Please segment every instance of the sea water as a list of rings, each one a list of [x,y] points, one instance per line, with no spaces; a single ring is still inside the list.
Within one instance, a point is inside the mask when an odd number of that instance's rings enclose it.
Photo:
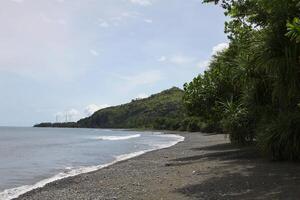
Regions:
[[[185,139],[180,136],[156,133],[119,130],[89,129],[48,128],[34,128],[0,127],[0,200],[12,199],[24,193],[36,188],[41,187],[50,182],[72,176],[93,171],[115,163],[119,161],[131,158],[142,154],[146,152],[171,146]]]

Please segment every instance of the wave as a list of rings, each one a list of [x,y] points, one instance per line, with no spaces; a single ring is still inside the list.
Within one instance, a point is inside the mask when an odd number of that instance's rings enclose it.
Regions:
[[[151,149],[131,153],[122,155],[116,156],[114,161],[106,164],[86,167],[83,167],[75,169],[71,167],[67,167],[65,168],[65,172],[62,172],[54,176],[40,181],[32,185],[26,185],[14,188],[4,190],[3,192],[0,192],[0,200],[10,200],[19,197],[19,196],[28,192],[35,189],[43,187],[47,184],[52,182],[66,178],[75,176],[83,173],[87,173],[101,169],[109,166],[121,161],[128,160],[128,159],[136,157],[148,152],[156,150],[170,147],[180,142],[184,141],[184,137],[176,135],[161,135],[163,136],[173,138],[177,141],[173,141],[167,144],[162,145],[158,145]],[[140,137],[140,133],[136,135],[132,135],[130,136]],[[105,136],[108,137],[113,137],[111,136]],[[127,137],[129,136],[125,136],[123,137]]]
[[[134,134],[136,135],[121,136],[100,136],[96,138],[99,140],[108,140],[112,141],[119,140],[126,140],[134,138],[137,138],[141,136],[140,134]]]

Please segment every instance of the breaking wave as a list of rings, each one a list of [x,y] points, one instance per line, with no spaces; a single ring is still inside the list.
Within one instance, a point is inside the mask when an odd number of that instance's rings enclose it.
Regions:
[[[100,140],[109,140],[113,141],[118,140],[126,140],[140,137],[142,135],[138,134],[134,134],[136,135],[119,136],[98,136],[97,139]]]

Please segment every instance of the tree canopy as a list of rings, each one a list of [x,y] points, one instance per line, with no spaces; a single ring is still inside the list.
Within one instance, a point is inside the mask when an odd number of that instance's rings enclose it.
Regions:
[[[185,90],[184,101],[190,115],[199,117],[204,121],[212,123],[216,130],[221,130],[230,135],[231,142],[244,145],[250,143],[257,142],[259,148],[274,159],[300,159],[300,112],[299,108],[300,96],[300,22],[299,18],[300,12],[300,5],[299,0],[204,0],[205,4],[211,2],[223,6],[225,15],[230,16],[229,21],[225,23],[225,29],[230,43],[229,48],[214,56],[208,70],[204,74],[197,77],[190,83],[184,85]]]

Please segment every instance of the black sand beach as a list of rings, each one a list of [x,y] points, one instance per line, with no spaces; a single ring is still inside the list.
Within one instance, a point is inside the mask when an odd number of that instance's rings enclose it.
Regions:
[[[97,171],[68,178],[51,183],[42,188],[37,189],[20,196],[17,200],[35,200],[96,199],[100,200],[117,199],[139,199],[137,200],[145,199],[154,200],[161,199],[168,200],[203,199],[203,200],[212,199],[300,199],[300,165],[296,163],[278,162],[272,162],[260,157],[258,153],[252,148],[246,148],[240,149],[230,145],[224,135],[210,135],[195,133],[182,134],[186,139],[182,142],[172,147],[147,153],[141,156],[125,161],[116,164]]]

